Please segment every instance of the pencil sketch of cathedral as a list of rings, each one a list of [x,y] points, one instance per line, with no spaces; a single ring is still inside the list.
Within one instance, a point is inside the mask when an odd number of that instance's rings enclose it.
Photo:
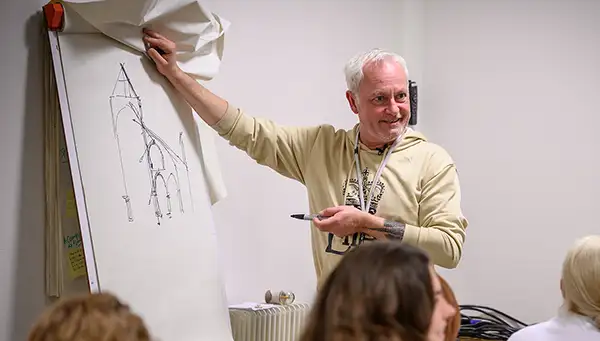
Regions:
[[[122,200],[124,201],[126,213],[129,222],[134,222],[134,214],[131,202],[135,196],[137,201],[140,193],[131,194],[127,184],[132,177],[147,176],[147,204],[153,207],[156,222],[159,226],[165,217],[172,218],[176,211],[184,214],[186,206],[182,196],[182,175],[187,176],[184,180],[188,184],[189,194],[189,205],[193,209],[193,203],[189,179],[189,170],[186,158],[182,131],[178,135],[179,150],[175,151],[165,140],[145,123],[142,102],[127,73],[125,66],[121,62],[116,82],[109,98],[113,132],[119,156],[123,186]],[[132,136],[123,137],[124,124],[135,124],[140,135],[139,145],[123,144],[122,140],[130,141],[135,140]],[[143,170],[138,167],[134,167],[132,161],[124,153],[124,148],[134,148],[139,151],[135,164],[143,165]],[[130,135],[131,129],[126,129],[125,133]],[[142,170],[147,174],[141,174]]]

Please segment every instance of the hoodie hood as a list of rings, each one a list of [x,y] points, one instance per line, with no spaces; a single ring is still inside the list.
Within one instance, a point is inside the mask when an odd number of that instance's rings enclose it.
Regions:
[[[397,145],[392,152],[399,152],[424,142],[427,142],[427,138],[422,133],[415,130],[409,127],[407,127],[405,132],[402,137],[402,140]],[[347,137],[351,139],[351,143],[354,147],[354,145],[359,128],[359,124],[356,124],[353,129],[349,133]],[[359,141],[360,147],[361,145],[361,150],[366,151],[372,153],[379,153],[379,151],[370,149],[363,144],[363,143]]]

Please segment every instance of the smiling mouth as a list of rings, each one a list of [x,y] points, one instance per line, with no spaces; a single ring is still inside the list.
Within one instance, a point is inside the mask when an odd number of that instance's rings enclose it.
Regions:
[[[401,117],[398,118],[393,120],[383,120],[382,122],[390,124],[393,124],[399,122],[401,119]]]

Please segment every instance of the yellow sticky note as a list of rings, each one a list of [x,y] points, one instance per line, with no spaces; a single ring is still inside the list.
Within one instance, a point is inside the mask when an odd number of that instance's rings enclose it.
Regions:
[[[86,269],[85,260],[82,247],[74,248],[68,251],[68,260],[70,273],[70,277],[73,279],[86,275]]]
[[[66,197],[65,213],[67,218],[71,218],[76,217],[77,213],[76,203],[75,201],[74,192],[71,190],[67,192]]]
[[[67,235],[63,237],[63,244],[69,249],[77,248],[81,248],[82,246],[82,241],[80,233],[76,233],[71,235]]]

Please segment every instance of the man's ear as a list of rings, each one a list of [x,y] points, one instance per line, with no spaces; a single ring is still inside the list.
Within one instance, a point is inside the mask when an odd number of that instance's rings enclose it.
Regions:
[[[346,97],[348,101],[350,107],[352,111],[356,114],[358,114],[358,111],[357,102],[354,97],[354,96],[351,91],[347,90],[346,93]]]

